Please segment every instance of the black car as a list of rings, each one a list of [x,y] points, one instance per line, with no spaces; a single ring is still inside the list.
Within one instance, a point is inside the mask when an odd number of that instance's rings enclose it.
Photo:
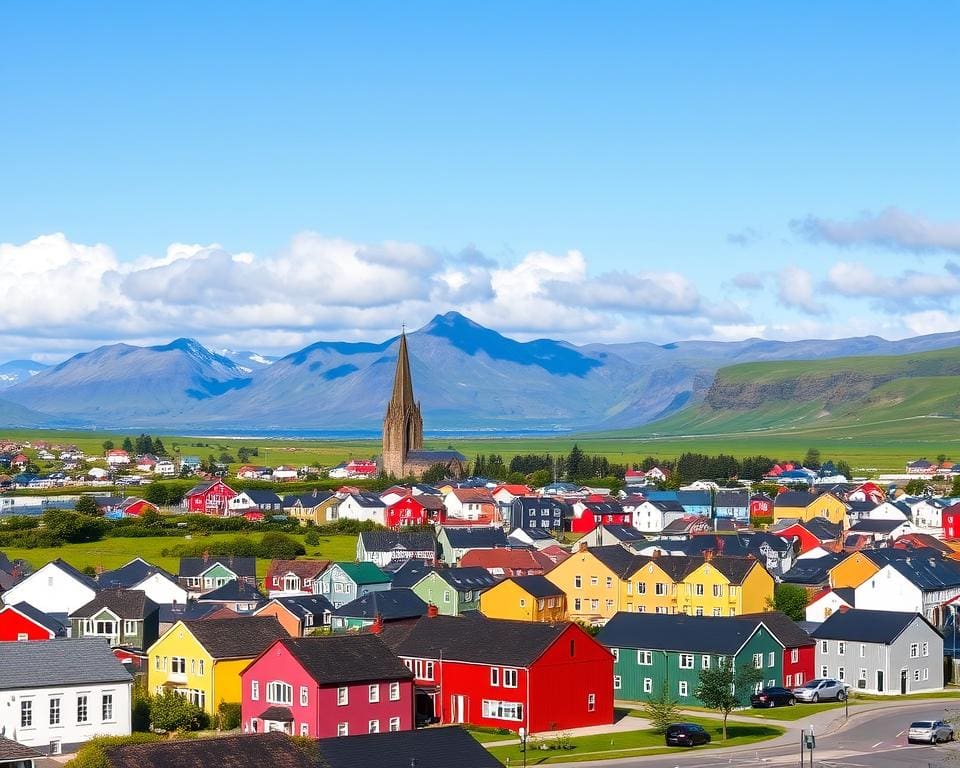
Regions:
[[[793,706],[796,702],[796,697],[792,690],[781,687],[765,687],[758,692],[751,695],[751,706],[757,708],[762,707]]]
[[[665,733],[665,742],[667,746],[685,746],[690,747],[709,743],[711,740],[711,736],[702,726],[692,723],[678,723],[669,725]]]

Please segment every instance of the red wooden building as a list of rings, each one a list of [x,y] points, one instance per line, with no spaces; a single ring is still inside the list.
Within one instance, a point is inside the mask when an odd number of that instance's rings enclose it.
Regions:
[[[422,495],[407,495],[386,508],[385,514],[387,527],[394,528],[412,525],[445,524],[446,520],[446,509],[441,498],[436,496],[420,494]]]
[[[412,625],[386,625],[380,635],[415,675],[418,716],[429,716],[441,724],[464,724],[517,730],[522,726],[532,733],[613,723],[613,659],[611,653],[574,622],[544,623],[488,619],[480,617],[427,616]]]
[[[213,480],[200,483],[185,493],[184,502],[189,512],[193,513],[217,515],[225,515],[228,508],[228,502],[238,494],[221,480]]]
[[[942,522],[944,538],[950,540],[960,538],[960,503],[958,503],[942,509]]]
[[[587,533],[593,530],[599,525],[609,525],[632,526],[632,513],[624,511],[620,502],[610,497],[592,496],[584,500],[579,500],[573,503],[573,517],[570,524],[571,532]]]
[[[805,682],[817,677],[815,666],[816,641],[794,621],[781,612],[771,611],[762,613],[746,614],[738,618],[762,622],[783,648],[783,656],[782,660],[783,674],[782,686],[789,688],[801,686]]]
[[[280,639],[273,643],[241,672],[242,721],[245,732],[283,731],[289,734],[321,738],[383,732],[412,730],[415,726],[413,675],[378,637],[372,634]]]
[[[0,608],[0,642],[50,640],[56,637],[66,635],[65,627],[59,622],[43,613],[27,603],[22,602],[15,605],[10,605]]]
[[[771,531],[777,535],[788,540],[795,538],[800,541],[800,554],[805,553],[820,546],[831,546],[837,541],[842,532],[839,525],[831,523],[824,518],[815,518],[808,521],[798,521],[784,527],[776,527]]]
[[[749,512],[750,520],[761,519],[772,519],[774,510],[774,500],[763,494],[754,494],[749,501]]]

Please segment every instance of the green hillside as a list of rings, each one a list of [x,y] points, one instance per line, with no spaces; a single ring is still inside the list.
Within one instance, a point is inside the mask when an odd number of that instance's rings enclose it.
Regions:
[[[898,356],[856,357],[827,360],[754,363],[733,366],[719,370],[703,402],[631,433],[638,436],[780,434],[859,438],[874,437],[914,439],[918,437],[956,440],[960,423],[960,348]]]

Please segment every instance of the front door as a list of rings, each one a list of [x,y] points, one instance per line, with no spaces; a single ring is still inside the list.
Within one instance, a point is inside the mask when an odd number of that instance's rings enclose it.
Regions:
[[[458,724],[464,723],[466,718],[465,707],[465,696],[461,695],[451,695],[451,719],[453,723]]]
[[[901,670],[900,681],[900,691],[901,695],[905,695],[907,692],[907,670],[903,669],[905,670]]]
[[[877,689],[878,693],[884,693],[884,674],[883,670],[877,670]]]

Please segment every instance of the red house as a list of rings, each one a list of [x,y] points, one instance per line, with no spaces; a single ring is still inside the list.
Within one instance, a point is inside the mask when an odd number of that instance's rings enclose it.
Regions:
[[[417,691],[417,713],[442,724],[463,724],[539,732],[613,723],[613,659],[611,653],[574,622],[546,623],[487,619],[483,617],[427,616],[412,625],[386,625],[380,635],[414,674]]]
[[[460,558],[459,567],[480,567],[485,569],[493,576],[498,579],[502,579],[515,576],[536,575],[542,575],[554,567],[555,561],[548,555],[534,549],[497,548],[499,549],[475,549],[467,552]]]
[[[159,512],[158,507],[150,502],[140,498],[134,497],[127,497],[121,505],[120,510],[124,516],[130,516],[139,517],[148,511],[155,512]]]
[[[599,525],[613,525],[632,526],[632,514],[624,511],[620,502],[610,497],[591,496],[584,500],[578,501],[573,504],[573,517],[571,521],[571,532],[588,533]]]
[[[750,497],[749,504],[749,514],[751,521],[757,519],[772,519],[774,510],[774,501],[769,497],[763,494],[756,494]]]
[[[775,611],[761,613],[745,614],[739,618],[761,621],[783,648],[783,686],[788,688],[801,686],[805,682],[817,677],[815,667],[815,655],[816,641],[795,622],[783,613]]]
[[[314,582],[332,563],[328,560],[286,560],[274,559],[269,563],[264,580],[265,591],[272,597],[277,593],[286,594],[312,594]]]
[[[24,601],[12,606],[8,605],[0,608],[0,642],[50,640],[56,637],[66,635],[66,628],[59,622]]]
[[[430,495],[422,494],[417,496],[411,495],[405,496],[386,508],[386,526],[392,528],[413,525],[442,524],[446,522],[446,509],[441,498]]]
[[[225,515],[228,508],[228,501],[238,494],[221,480],[203,481],[187,491],[184,498],[184,502],[189,512],[194,513],[216,515]]]
[[[956,503],[942,510],[942,518],[943,534],[945,539],[956,539],[960,538],[960,503]]]
[[[770,531],[788,540],[796,537],[800,543],[800,554],[805,553],[815,548],[836,542],[842,533],[839,525],[831,523],[824,518],[815,518],[808,521],[798,521],[781,528],[775,527]]]
[[[242,721],[245,732],[283,731],[289,734],[321,738],[414,729],[414,676],[375,634],[279,639],[266,649],[241,672]]]

